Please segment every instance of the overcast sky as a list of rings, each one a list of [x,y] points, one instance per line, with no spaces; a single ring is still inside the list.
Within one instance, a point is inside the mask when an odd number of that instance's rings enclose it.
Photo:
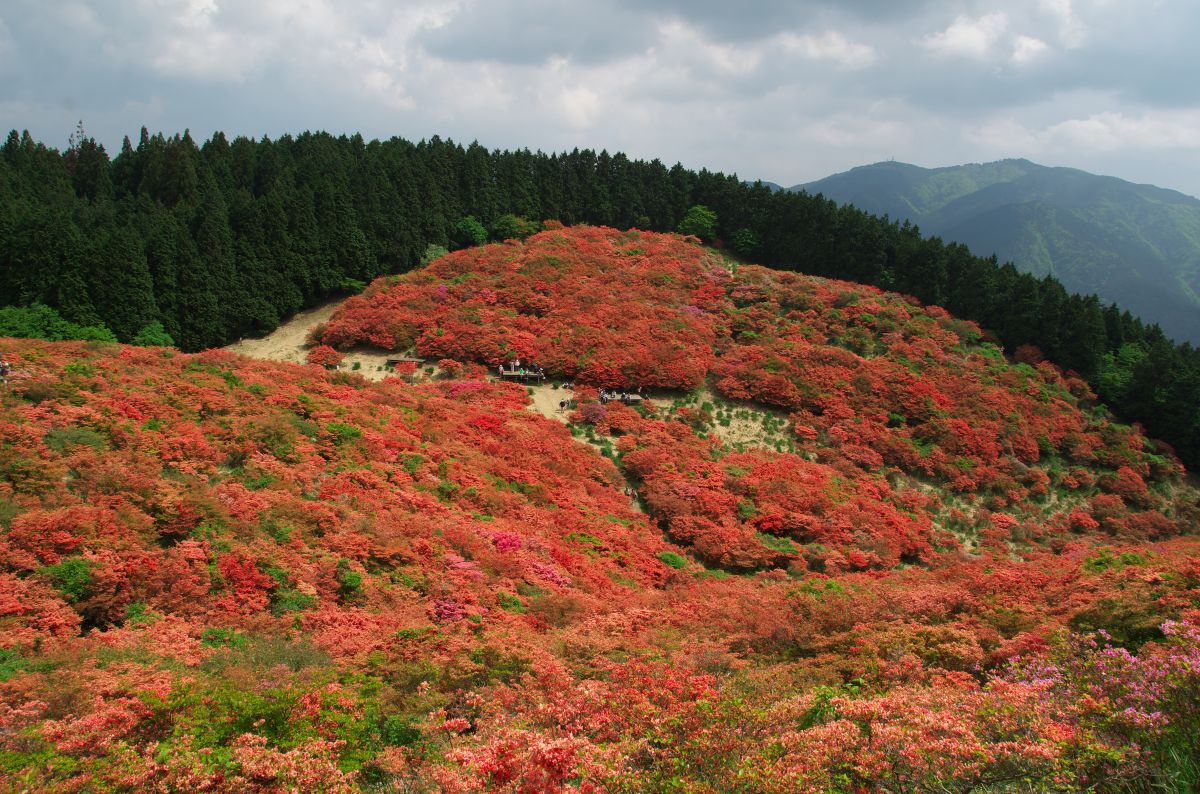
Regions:
[[[124,134],[136,140],[140,126],[172,133],[188,128],[199,141],[216,130],[259,137],[317,129],[416,140],[437,134],[494,148],[605,149],[791,185],[889,158],[930,166],[1022,157],[1200,194],[1200,4],[1194,0],[713,0],[102,0],[1,0],[0,5],[0,122],[62,148],[78,119],[114,153]]]

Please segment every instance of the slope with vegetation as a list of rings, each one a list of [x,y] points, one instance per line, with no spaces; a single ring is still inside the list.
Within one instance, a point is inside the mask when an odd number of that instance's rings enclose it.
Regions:
[[[104,342],[5,341],[15,374],[0,396],[0,772],[31,790],[628,791],[1191,790],[1200,780],[1200,545],[1192,535],[1200,506],[1172,454],[1098,408],[1085,383],[1045,363],[1008,363],[973,324],[870,287],[739,265],[685,237],[581,226],[445,256],[404,277],[380,279],[316,330],[320,342],[407,347],[440,358],[440,381],[368,380],[348,371]],[[571,429],[526,410],[526,389],[485,379],[485,369],[519,355],[577,381]],[[788,445],[735,449],[718,441],[730,411],[679,393],[702,383],[740,405],[772,405],[787,418]],[[598,402],[596,387],[643,385],[680,394],[671,407]]]
[[[865,211],[918,225],[924,233],[964,243],[977,253],[995,255],[1037,276],[1053,275],[1071,292],[1096,294],[1160,326],[1176,339],[1200,343],[1200,200],[1180,193],[1067,168],[1050,168],[1022,160],[1003,161],[928,169],[897,162],[879,162],[793,188],[855,205]]]
[[[0,153],[0,301],[22,307],[45,304],[79,327],[104,325],[122,341],[162,339],[154,323],[184,350],[195,351],[272,329],[284,318],[329,296],[354,291],[376,276],[417,267],[431,245],[446,247],[526,235],[534,229],[528,217],[668,231],[688,219],[688,229],[708,233],[748,260],[801,272],[862,282],[913,295],[987,327],[1010,351],[1030,343],[1063,368],[1079,372],[1115,411],[1172,444],[1185,463],[1200,464],[1200,351],[1172,343],[1160,330],[1099,299],[1069,295],[1058,281],[1032,276],[891,222],[822,198],[742,184],[736,177],[586,150],[557,154],[490,151],[476,143],[466,147],[436,138],[415,144],[398,138],[381,141],[309,133],[272,140],[228,139],[220,132],[199,146],[188,136],[142,135],[112,159],[95,141],[80,134],[62,154],[13,131]],[[687,218],[696,205],[712,211]]]

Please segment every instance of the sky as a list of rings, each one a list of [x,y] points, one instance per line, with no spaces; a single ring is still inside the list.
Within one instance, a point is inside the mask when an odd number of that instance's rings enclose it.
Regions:
[[[257,137],[316,130],[418,140],[435,135],[494,148],[599,149],[792,185],[890,158],[929,167],[1021,157],[1050,166],[1069,166],[1200,195],[1200,4],[1194,0],[710,0],[56,0],[0,0],[0,123],[62,149],[79,121],[114,154],[126,134],[136,142],[141,126],[170,134],[188,129],[199,142],[216,132]]]

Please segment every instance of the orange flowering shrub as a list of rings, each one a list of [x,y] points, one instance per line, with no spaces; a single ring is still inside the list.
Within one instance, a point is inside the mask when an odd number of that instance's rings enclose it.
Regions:
[[[409,275],[381,280],[345,305],[318,334],[328,350],[365,343],[432,356],[443,377],[421,384],[242,358],[229,353],[5,340],[23,375],[0,392],[0,771],[19,790],[580,792],[685,790],[766,792],[1189,786],[1197,760],[1200,573],[1196,496],[1168,452],[1094,408],[1087,389],[1027,351],[1012,365],[967,322],[872,289],[731,263],[675,236],[548,225],[529,240],[457,252]],[[600,403],[600,390],[706,386],[785,428],[772,446],[721,441],[731,410],[691,397],[675,405]],[[529,411],[526,387],[488,379],[498,364],[519,359],[578,382],[573,429]]]

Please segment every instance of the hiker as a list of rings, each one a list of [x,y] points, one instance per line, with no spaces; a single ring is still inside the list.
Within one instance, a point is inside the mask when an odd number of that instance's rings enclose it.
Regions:
[[[7,361],[0,357],[0,383],[7,383],[7,381],[11,372],[11,365]]]

